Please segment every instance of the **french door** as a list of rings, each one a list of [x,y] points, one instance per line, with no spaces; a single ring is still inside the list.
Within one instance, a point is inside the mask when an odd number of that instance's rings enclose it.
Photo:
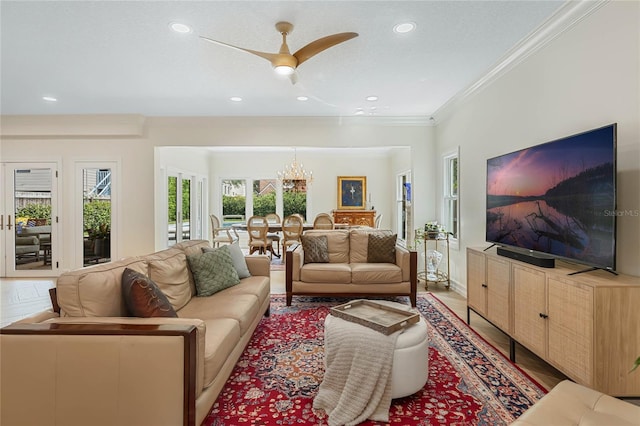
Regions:
[[[205,238],[204,211],[206,200],[205,196],[206,188],[205,178],[184,172],[168,171],[166,185],[167,201],[167,212],[166,221],[167,225],[166,240],[166,247],[170,247],[177,243],[188,240]]]
[[[0,266],[0,275],[4,277],[25,277],[58,276],[58,251],[61,246],[58,235],[58,164],[46,162],[6,162],[1,165],[2,184],[0,184],[0,258],[3,262]]]

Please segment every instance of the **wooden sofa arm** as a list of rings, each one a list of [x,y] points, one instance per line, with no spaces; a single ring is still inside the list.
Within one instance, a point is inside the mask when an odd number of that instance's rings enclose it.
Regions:
[[[197,326],[182,324],[147,324],[115,323],[111,324],[48,322],[33,324],[14,324],[0,330],[2,389],[12,389],[2,393],[0,424],[82,424],[195,425],[197,341]]]

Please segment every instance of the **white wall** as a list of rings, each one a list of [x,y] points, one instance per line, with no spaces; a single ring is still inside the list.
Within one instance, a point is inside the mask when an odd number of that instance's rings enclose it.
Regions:
[[[134,115],[99,116],[1,116],[0,161],[59,161],[61,165],[61,235],[74,227],[73,190],[74,161],[118,161],[122,175],[120,225],[118,258],[152,252],[164,242],[158,240],[158,227],[162,222],[164,200],[162,170],[171,167],[199,172],[209,170],[210,189],[222,174],[218,174],[216,161],[211,171],[210,157],[203,154],[203,148],[210,146],[248,146],[367,147],[376,146],[395,147],[390,158],[377,158],[341,160],[322,156],[304,160],[305,165],[312,169],[318,180],[313,189],[323,196],[314,198],[313,211],[326,211],[335,207],[336,175],[366,175],[376,209],[389,209],[384,200],[394,197],[393,180],[395,173],[414,167],[413,175],[424,196],[416,196],[414,215],[420,223],[433,215],[433,171],[436,163],[430,153],[435,151],[434,133],[426,119],[376,119],[252,117],[244,118],[198,117],[189,118],[145,117]],[[72,241],[64,241],[60,255],[61,271],[77,266]],[[264,169],[272,172],[292,159],[288,155],[271,161]],[[234,164],[239,167],[248,162],[246,158]],[[245,177],[252,177],[249,172],[244,172]]]
[[[304,164],[305,169],[313,171],[313,183],[308,187],[309,197],[307,219],[311,221],[317,213],[325,212],[329,213],[337,207],[337,176],[367,176],[367,193],[371,194],[372,202],[378,213],[384,213],[388,218],[391,213],[390,207],[393,202],[391,191],[393,180],[389,183],[391,170],[391,153],[363,150],[324,150],[297,151],[297,161]],[[220,187],[222,179],[276,179],[276,171],[284,169],[285,164],[290,164],[293,158],[293,149],[289,151],[251,153],[217,152],[211,153],[211,174],[212,188],[210,188],[212,211],[220,216],[222,208],[220,204]],[[388,221],[385,226],[391,226]]]
[[[617,122],[618,128],[618,209],[637,213],[640,208],[640,25],[640,2],[612,1],[557,38],[477,94],[453,107],[436,129],[436,138],[440,155],[460,145],[460,167],[461,249],[452,255],[455,282],[466,285],[466,269],[465,250],[466,246],[485,246],[485,188],[486,158]],[[617,268],[619,272],[640,276],[640,217],[632,214],[618,218]]]

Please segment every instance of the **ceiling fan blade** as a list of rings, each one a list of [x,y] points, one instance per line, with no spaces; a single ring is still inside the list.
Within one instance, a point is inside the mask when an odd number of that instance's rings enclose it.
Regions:
[[[206,41],[223,46],[242,51],[253,54],[268,60],[268,61],[273,62],[278,56],[278,54],[272,53],[262,52],[243,48],[235,46],[215,40],[202,36],[198,36]]]
[[[316,40],[303,47],[293,54],[298,60],[298,66],[315,55],[329,48],[358,36],[358,33],[350,32],[345,32],[324,37]]]

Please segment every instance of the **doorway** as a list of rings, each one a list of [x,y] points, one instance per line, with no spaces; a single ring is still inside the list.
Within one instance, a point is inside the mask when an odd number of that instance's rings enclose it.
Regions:
[[[58,167],[56,163],[15,163],[2,163],[2,184],[0,188],[0,256],[3,260],[0,270],[2,277],[26,277],[57,276],[58,264],[58,249],[60,245],[58,238]]]

